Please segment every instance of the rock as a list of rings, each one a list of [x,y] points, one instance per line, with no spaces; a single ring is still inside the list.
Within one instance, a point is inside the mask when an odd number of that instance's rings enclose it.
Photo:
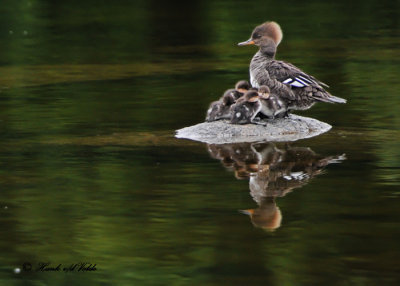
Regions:
[[[254,124],[239,125],[231,124],[227,120],[223,120],[211,122],[206,122],[177,130],[176,137],[194,140],[204,142],[210,144],[217,144],[262,141],[294,141],[319,135],[330,130],[332,126],[328,124],[315,119],[292,114],[287,118],[270,120],[264,121],[268,124],[266,126]]]

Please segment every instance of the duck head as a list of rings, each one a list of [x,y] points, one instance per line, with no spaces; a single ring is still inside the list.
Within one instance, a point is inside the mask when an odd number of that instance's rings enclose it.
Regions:
[[[240,81],[238,81],[235,86],[235,90],[239,92],[244,94],[245,93],[251,88],[251,87],[248,81],[242,80]]]
[[[275,54],[277,46],[278,46],[282,39],[283,35],[282,31],[279,25],[275,22],[266,22],[256,27],[253,31],[249,40],[237,44],[240,46],[249,45],[254,45],[259,46],[262,52],[266,54],[271,54],[272,56]]]
[[[257,102],[259,99],[259,95],[257,91],[256,91],[250,90],[252,91],[247,91],[244,95],[244,100],[247,102]]]
[[[234,104],[235,100],[236,100],[235,95],[235,90],[233,89],[229,89],[225,91],[222,97],[222,101],[225,106],[229,106],[233,104]]]
[[[264,99],[268,99],[270,95],[270,90],[268,86],[264,85],[260,86],[258,90],[258,95],[259,93],[260,98]]]
[[[273,197],[265,197],[260,203],[259,208],[255,209],[239,210],[240,213],[250,216],[252,224],[256,227],[261,228],[266,231],[273,231],[281,226],[282,216],[281,212],[278,206],[277,206]]]

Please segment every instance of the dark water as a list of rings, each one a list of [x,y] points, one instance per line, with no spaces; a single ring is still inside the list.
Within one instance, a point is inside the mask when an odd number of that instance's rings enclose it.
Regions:
[[[338,1],[334,3],[294,1],[133,1],[70,1],[58,2],[31,0],[27,1],[3,1],[0,10],[0,249],[0,285],[398,285],[400,281],[400,93],[400,1]],[[348,99],[347,105],[318,104],[304,114],[334,125],[330,132],[321,136],[288,144],[274,143],[213,146],[173,138],[174,130],[203,121],[207,105],[238,80],[247,78],[248,63],[255,50],[250,47],[237,47],[236,43],[247,39],[253,27],[266,20],[277,20],[285,31],[278,58],[290,61],[330,85],[334,95]],[[62,269],[84,262],[94,265],[97,270],[82,272],[75,269],[68,273]],[[52,268],[61,264],[60,271],[37,271],[38,264],[48,262]]]

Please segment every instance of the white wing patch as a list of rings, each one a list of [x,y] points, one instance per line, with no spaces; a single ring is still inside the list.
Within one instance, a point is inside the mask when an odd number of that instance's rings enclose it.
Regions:
[[[300,82],[295,80],[296,81],[291,82],[290,85],[296,87],[304,87],[305,85]]]
[[[312,81],[311,80],[306,78],[302,76],[297,77],[309,83],[309,84],[316,83]]]
[[[302,84],[306,86],[308,86],[308,83],[307,83],[299,78],[296,78],[296,81],[301,83]]]
[[[308,177],[310,176],[306,173],[299,171],[301,172],[291,172],[290,174],[286,175],[285,175],[282,177],[286,180],[302,180],[310,178]]]
[[[281,83],[292,85],[290,86],[298,87],[302,87],[309,86],[309,85],[314,83],[313,81],[302,76],[298,76],[298,77],[291,78],[291,77],[286,79]]]

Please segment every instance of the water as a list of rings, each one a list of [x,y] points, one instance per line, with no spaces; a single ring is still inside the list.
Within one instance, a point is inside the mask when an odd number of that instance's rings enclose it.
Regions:
[[[397,1],[318,2],[246,1],[193,1],[189,2],[123,1],[112,3],[101,1],[70,1],[54,4],[44,1],[7,1],[0,7],[0,188],[0,280],[2,285],[395,285],[400,282],[400,222],[400,166],[399,27],[400,9]],[[237,47],[236,43],[248,39],[252,28],[269,18],[278,21],[285,32],[277,57],[291,62],[330,85],[332,94],[348,99],[347,105],[318,104],[304,114],[329,123],[335,127],[325,135],[288,144],[279,143],[214,146],[173,138],[174,130],[203,121],[208,104],[238,80],[247,78],[249,61],[255,50],[250,47]],[[61,263],[61,271],[40,271],[40,262],[55,268]],[[86,267],[97,270],[83,272],[73,265],[87,262]]]

